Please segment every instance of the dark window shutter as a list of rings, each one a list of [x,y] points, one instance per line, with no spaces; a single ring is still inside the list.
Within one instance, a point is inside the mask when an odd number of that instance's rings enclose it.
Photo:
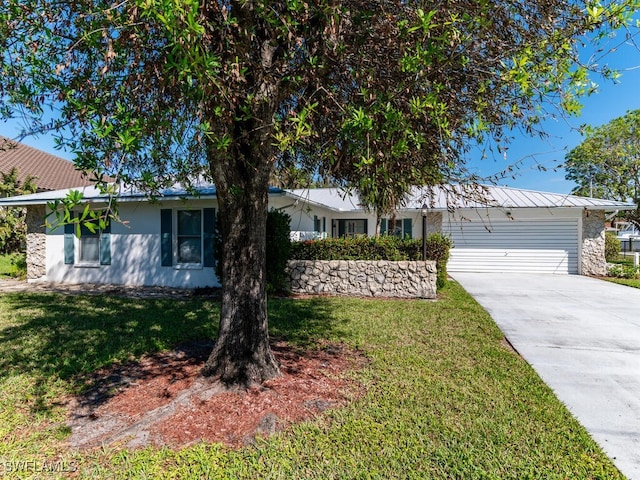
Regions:
[[[314,225],[314,231],[316,232],[320,232],[319,219],[317,215],[314,215],[314,221],[313,219]]]
[[[381,220],[380,233],[382,235],[386,234],[387,230],[387,220],[386,218],[382,218]]]
[[[110,233],[104,232],[100,235],[100,265],[111,265],[111,250]]]
[[[403,219],[403,227],[404,237],[407,238],[413,238],[412,233],[412,220],[410,219]]]
[[[172,209],[161,209],[161,266],[172,266],[173,255],[172,252]]]
[[[368,220],[366,219],[364,219],[364,235],[368,236]]]
[[[72,224],[64,224],[64,264],[74,265],[74,243],[75,245],[74,236],[75,224],[71,223]]]
[[[205,208],[203,211],[203,267],[214,267],[214,255],[215,257],[214,244],[215,218],[215,208]]]
[[[100,252],[100,265],[111,265],[111,243],[110,239],[111,229],[111,225],[109,221],[107,221],[107,225],[102,231],[100,235],[100,240],[99,244]]]
[[[344,220],[338,220],[338,236],[341,237],[345,236],[346,232],[346,221]]]
[[[326,217],[322,217],[322,229],[323,233],[326,233],[327,229],[326,228]]]

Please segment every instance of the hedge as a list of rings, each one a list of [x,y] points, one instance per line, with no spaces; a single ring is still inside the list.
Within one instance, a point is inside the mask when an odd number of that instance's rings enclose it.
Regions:
[[[379,237],[368,237],[362,236],[350,238],[332,238],[321,240],[315,240],[292,243],[290,259],[307,260],[387,260],[391,261],[422,260],[422,239],[403,239],[393,236],[384,235]],[[437,287],[441,288],[446,284],[447,278],[446,266],[451,246],[451,240],[440,233],[434,233],[426,237],[427,259],[436,261],[437,267]]]

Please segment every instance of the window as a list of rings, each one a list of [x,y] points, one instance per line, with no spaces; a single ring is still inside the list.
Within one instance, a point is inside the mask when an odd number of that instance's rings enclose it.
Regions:
[[[161,245],[161,266],[208,267],[214,267],[214,245],[215,209],[210,208],[202,209],[177,210],[169,209],[162,209],[160,213]]]
[[[202,261],[202,233],[201,210],[179,210],[177,213],[177,264],[200,264]]]
[[[404,219],[382,219],[381,224],[381,234],[392,235],[401,238],[412,238],[412,221],[409,217]]]
[[[67,224],[64,228],[64,264],[83,266],[90,266],[111,265],[111,252],[110,223],[103,231],[93,232],[83,225],[80,228],[80,237],[76,235],[76,224]]]
[[[353,237],[361,235],[365,235],[368,233],[367,228],[367,219],[353,219],[349,220],[338,220],[338,236],[341,237],[345,236],[349,237]]]
[[[362,235],[366,233],[365,226],[365,220],[346,220],[346,236],[353,237],[357,235]]]
[[[79,253],[78,257],[79,263],[92,263],[96,264],[99,263],[99,236],[97,235],[83,233],[78,240],[79,246]]]

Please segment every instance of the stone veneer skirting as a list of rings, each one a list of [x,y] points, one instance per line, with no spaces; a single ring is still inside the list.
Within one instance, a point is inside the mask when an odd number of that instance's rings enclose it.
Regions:
[[[26,224],[27,228],[26,245],[27,280],[36,280],[46,275],[46,230],[44,224],[46,207],[43,205],[36,205],[27,207]]]
[[[293,260],[288,263],[287,272],[290,278],[292,292],[300,294],[320,294],[354,296],[391,297],[400,298],[436,298],[436,263],[432,261],[323,261]]]
[[[605,244],[605,212],[601,210],[583,210],[582,215],[582,227],[581,264],[581,275],[595,275],[597,276],[606,275]]]

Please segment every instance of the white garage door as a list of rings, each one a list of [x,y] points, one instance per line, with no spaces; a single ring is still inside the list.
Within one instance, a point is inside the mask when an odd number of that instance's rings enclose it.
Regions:
[[[451,235],[455,247],[451,251],[448,266],[449,272],[517,272],[578,274],[578,219],[553,219],[535,220],[528,220],[460,221],[443,224],[443,230]]]

